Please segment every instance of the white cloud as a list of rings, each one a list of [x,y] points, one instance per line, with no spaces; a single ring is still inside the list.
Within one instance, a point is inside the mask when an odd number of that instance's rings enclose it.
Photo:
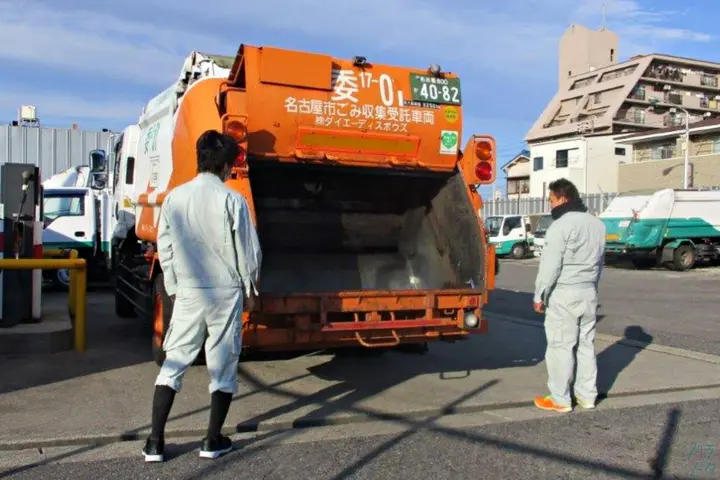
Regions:
[[[301,49],[322,50],[335,55],[362,54],[373,60],[393,58],[413,63],[439,63],[443,68],[460,72],[480,99],[499,94],[483,88],[486,72],[522,77],[532,86],[554,83],[558,39],[569,23],[576,22],[595,27],[600,25],[603,2],[608,26],[620,35],[622,56],[649,52],[648,44],[657,52],[671,42],[708,42],[713,36],[668,24],[673,12],[650,10],[631,0],[515,0],[499,4],[466,0],[454,0],[451,8],[425,0],[264,0],[257,2],[230,0],[207,0],[199,9],[197,2],[186,0],[122,0],[123,7],[102,12],[86,0],[89,10],[77,9],[78,1],[53,0],[44,5],[36,0],[1,0],[0,5],[0,62],[25,61],[53,69],[77,72],[94,79],[113,78],[142,89],[148,98],[176,80],[184,58],[193,50],[232,54],[242,41]],[[141,106],[109,102],[101,106],[96,102],[45,95],[50,107],[33,100],[45,115],[67,115],[60,106],[70,106],[74,115],[80,108],[94,118],[113,118],[125,112],[131,120],[136,118]],[[16,109],[19,97],[4,91],[0,107],[9,102]]]
[[[55,92],[41,92],[18,90],[9,90],[5,89],[0,96],[0,111],[12,111],[16,112],[20,105],[35,105],[37,109],[37,114],[41,121],[45,118],[61,119],[70,122],[74,119],[91,120],[100,120],[124,123],[129,119],[137,118],[142,108],[142,104],[120,100],[89,101],[77,95],[67,94],[59,94]]]

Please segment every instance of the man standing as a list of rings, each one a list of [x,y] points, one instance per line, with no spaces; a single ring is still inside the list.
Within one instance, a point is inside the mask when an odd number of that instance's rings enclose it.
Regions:
[[[205,343],[206,364],[210,377],[211,408],[207,436],[203,441],[200,453],[201,458],[217,458],[232,449],[232,441],[220,433],[229,409],[233,394],[237,391],[237,366],[241,349],[241,317],[244,297],[251,301],[252,295],[257,295],[257,285],[262,256],[256,231],[245,198],[224,185],[239,152],[238,147],[232,137],[209,129],[196,142],[198,175],[192,180],[172,190],[166,197],[161,210],[157,241],[159,261],[164,277],[164,285],[173,302],[173,312],[163,346],[167,356],[156,380],[152,412],[152,432],[142,451],[147,462],[160,462],[164,460],[164,430],[176,393],[181,389],[183,376]]]
[[[559,179],[549,184],[551,212],[554,221],[547,231],[538,273],[535,284],[534,311],[539,314],[546,314],[544,325],[547,339],[546,363],[547,367],[549,395],[535,398],[534,404],[539,408],[561,412],[568,412],[572,410],[570,390],[575,362],[573,350],[577,344],[577,375],[574,386],[574,392],[578,405],[584,408],[594,408],[597,396],[597,369],[594,345],[599,280],[603,269],[605,242],[605,228],[603,223],[587,211],[580,198],[577,188],[567,179]]]

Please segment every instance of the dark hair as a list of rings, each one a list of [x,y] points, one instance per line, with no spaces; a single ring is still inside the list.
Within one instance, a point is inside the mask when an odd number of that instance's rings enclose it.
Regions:
[[[575,201],[580,200],[580,196],[578,191],[575,185],[570,181],[564,178],[560,178],[550,183],[548,187],[550,191],[554,193],[557,197],[563,197],[569,201]]]
[[[197,156],[197,165],[199,173],[204,172],[212,173],[216,175],[221,175],[226,166],[233,165],[239,153],[239,148],[234,139],[230,136],[219,132],[215,130],[207,130],[198,139],[196,144]]]

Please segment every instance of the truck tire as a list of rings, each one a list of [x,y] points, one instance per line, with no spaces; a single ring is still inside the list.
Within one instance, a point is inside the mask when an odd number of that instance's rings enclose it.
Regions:
[[[123,318],[132,318],[137,316],[137,314],[134,305],[118,292],[117,287],[115,287],[115,312],[118,317]]]
[[[152,352],[154,361],[158,366],[162,366],[165,359],[165,352],[163,349],[164,338],[170,324],[170,320],[172,316],[173,303],[164,286],[164,278],[162,272],[154,278],[152,295],[153,301],[153,315],[152,320],[153,324],[152,345]],[[199,353],[192,365],[200,365],[205,364],[204,347]]]
[[[675,271],[686,271],[692,269],[695,265],[697,258],[697,254],[694,247],[688,244],[683,244],[676,248],[673,253],[673,259],[672,266]]]
[[[527,246],[523,243],[517,243],[512,247],[511,254],[512,258],[517,259],[522,259],[526,258],[528,249],[527,250]]]

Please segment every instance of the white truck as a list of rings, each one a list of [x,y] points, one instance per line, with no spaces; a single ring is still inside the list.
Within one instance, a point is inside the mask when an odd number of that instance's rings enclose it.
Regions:
[[[109,260],[112,225],[111,207],[112,199],[108,186],[108,176],[106,156],[104,150],[92,150],[90,154],[90,165],[74,167],[54,175],[43,182],[43,249],[73,249],[78,251],[79,257],[87,260],[89,279],[107,279],[110,265]],[[44,278],[57,287],[65,289],[69,286],[69,271],[65,269],[44,271]]]
[[[680,271],[692,269],[698,260],[713,262],[720,260],[720,190],[684,190],[664,189],[657,191],[631,192],[618,195],[599,216],[606,226],[606,259],[611,260],[629,259],[637,268],[650,268],[659,264]]]
[[[488,217],[483,221],[488,232],[488,239],[495,247],[496,255],[501,256],[509,256],[515,259],[520,259],[527,258],[532,252],[534,240],[531,231],[531,224],[529,216],[525,215],[503,215]]]
[[[537,216],[536,223],[532,234],[533,236],[533,255],[536,257],[541,257],[544,245],[544,240],[548,229],[553,222],[552,214],[547,213]]]

